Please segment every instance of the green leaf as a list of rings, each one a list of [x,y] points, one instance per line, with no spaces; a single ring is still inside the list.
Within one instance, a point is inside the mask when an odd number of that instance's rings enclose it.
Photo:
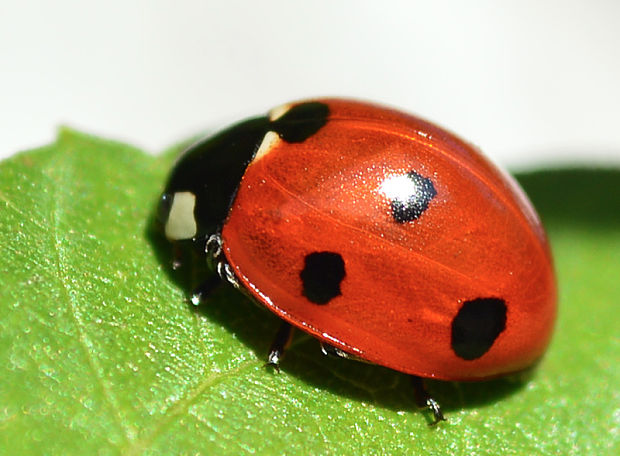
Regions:
[[[167,249],[150,235],[149,222],[174,154],[153,158],[134,148],[63,129],[55,144],[6,160],[0,166],[0,454],[464,454],[619,454],[620,429],[618,318],[615,313],[620,293],[620,172],[616,170],[552,170],[519,176],[547,224],[555,253],[560,289],[560,312],[555,337],[547,356],[529,375],[468,384],[433,382],[428,386],[445,411],[449,421],[429,429],[427,415],[416,410],[407,376],[380,367],[323,358],[311,338],[297,336],[278,375],[262,365],[279,320],[230,289],[220,289],[208,303],[197,308],[186,304],[183,274],[169,272]]]

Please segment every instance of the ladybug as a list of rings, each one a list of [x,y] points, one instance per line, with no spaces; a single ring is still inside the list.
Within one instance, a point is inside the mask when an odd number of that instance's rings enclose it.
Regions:
[[[221,280],[239,289],[284,320],[269,351],[268,363],[277,368],[295,327],[313,336],[320,341],[323,353],[377,364],[412,375],[418,405],[431,409],[435,423],[445,419],[439,405],[426,391],[422,378],[456,381],[483,380],[526,369],[542,356],[550,340],[556,314],[556,288],[550,249],[543,227],[529,200],[513,180],[494,166],[473,147],[439,127],[411,115],[369,103],[340,99],[318,99],[285,104],[266,115],[246,120],[190,147],[175,164],[160,201],[158,221],[166,238],[176,244],[190,243],[217,273],[195,290],[191,299],[196,305]]]

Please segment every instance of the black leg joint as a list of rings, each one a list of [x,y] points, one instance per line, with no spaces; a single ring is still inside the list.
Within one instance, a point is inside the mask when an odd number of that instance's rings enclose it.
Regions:
[[[280,326],[269,351],[266,365],[271,366],[278,372],[280,371],[279,364],[284,355],[286,349],[290,343],[292,338],[293,328],[291,324],[283,321]]]
[[[428,408],[433,414],[433,421],[428,423],[431,426],[435,426],[441,421],[446,421],[440,406],[437,401],[430,396],[426,389],[422,378],[415,376],[411,376],[412,382],[414,389],[414,393],[417,406],[421,408]]]

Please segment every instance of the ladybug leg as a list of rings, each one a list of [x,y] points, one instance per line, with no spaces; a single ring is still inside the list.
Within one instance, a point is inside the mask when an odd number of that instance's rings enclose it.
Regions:
[[[417,405],[421,408],[427,408],[431,410],[434,416],[434,420],[428,424],[433,427],[441,421],[446,421],[439,404],[429,394],[426,389],[422,378],[415,376],[411,376],[414,389],[414,393]]]
[[[183,262],[182,263],[183,254],[182,250],[179,244],[175,242],[172,246],[172,260],[171,265],[173,270],[177,270],[182,266]]]
[[[215,234],[208,237],[205,244],[205,253],[207,257],[207,263],[211,269],[215,271],[223,281],[228,283],[237,289],[240,289],[240,285],[234,273],[233,269],[227,261],[223,252],[222,241],[220,234]]]
[[[221,280],[218,275],[212,274],[197,287],[193,290],[190,296],[190,302],[196,306],[200,304],[204,298],[208,296],[217,286],[221,284]]]
[[[323,343],[325,342],[320,342],[320,348],[323,355],[328,356],[336,357],[338,358],[351,360],[361,362],[368,363],[367,361],[359,357],[346,352],[339,348],[329,344]]]
[[[285,350],[289,345],[292,339],[293,329],[292,325],[286,322],[282,322],[271,345],[268,356],[266,366],[271,366],[278,372],[280,372],[279,364],[284,355]]]
[[[322,342],[320,342],[320,347],[322,355],[348,359],[349,355],[345,352],[336,347],[333,346]]]

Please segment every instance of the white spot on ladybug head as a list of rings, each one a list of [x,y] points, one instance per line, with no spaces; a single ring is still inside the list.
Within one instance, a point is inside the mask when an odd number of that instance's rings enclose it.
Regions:
[[[285,114],[291,109],[292,105],[290,104],[285,104],[274,108],[270,110],[268,114],[269,120],[273,122],[281,117]]]
[[[262,142],[258,149],[254,158],[254,162],[258,160],[269,153],[273,148],[280,140],[280,138],[278,134],[272,131],[268,131],[263,138]]]
[[[165,235],[170,240],[180,240],[193,238],[196,234],[197,230],[197,226],[194,214],[194,210],[196,198],[193,193],[187,191],[183,192],[178,192],[174,193],[168,217],[165,224]]]

